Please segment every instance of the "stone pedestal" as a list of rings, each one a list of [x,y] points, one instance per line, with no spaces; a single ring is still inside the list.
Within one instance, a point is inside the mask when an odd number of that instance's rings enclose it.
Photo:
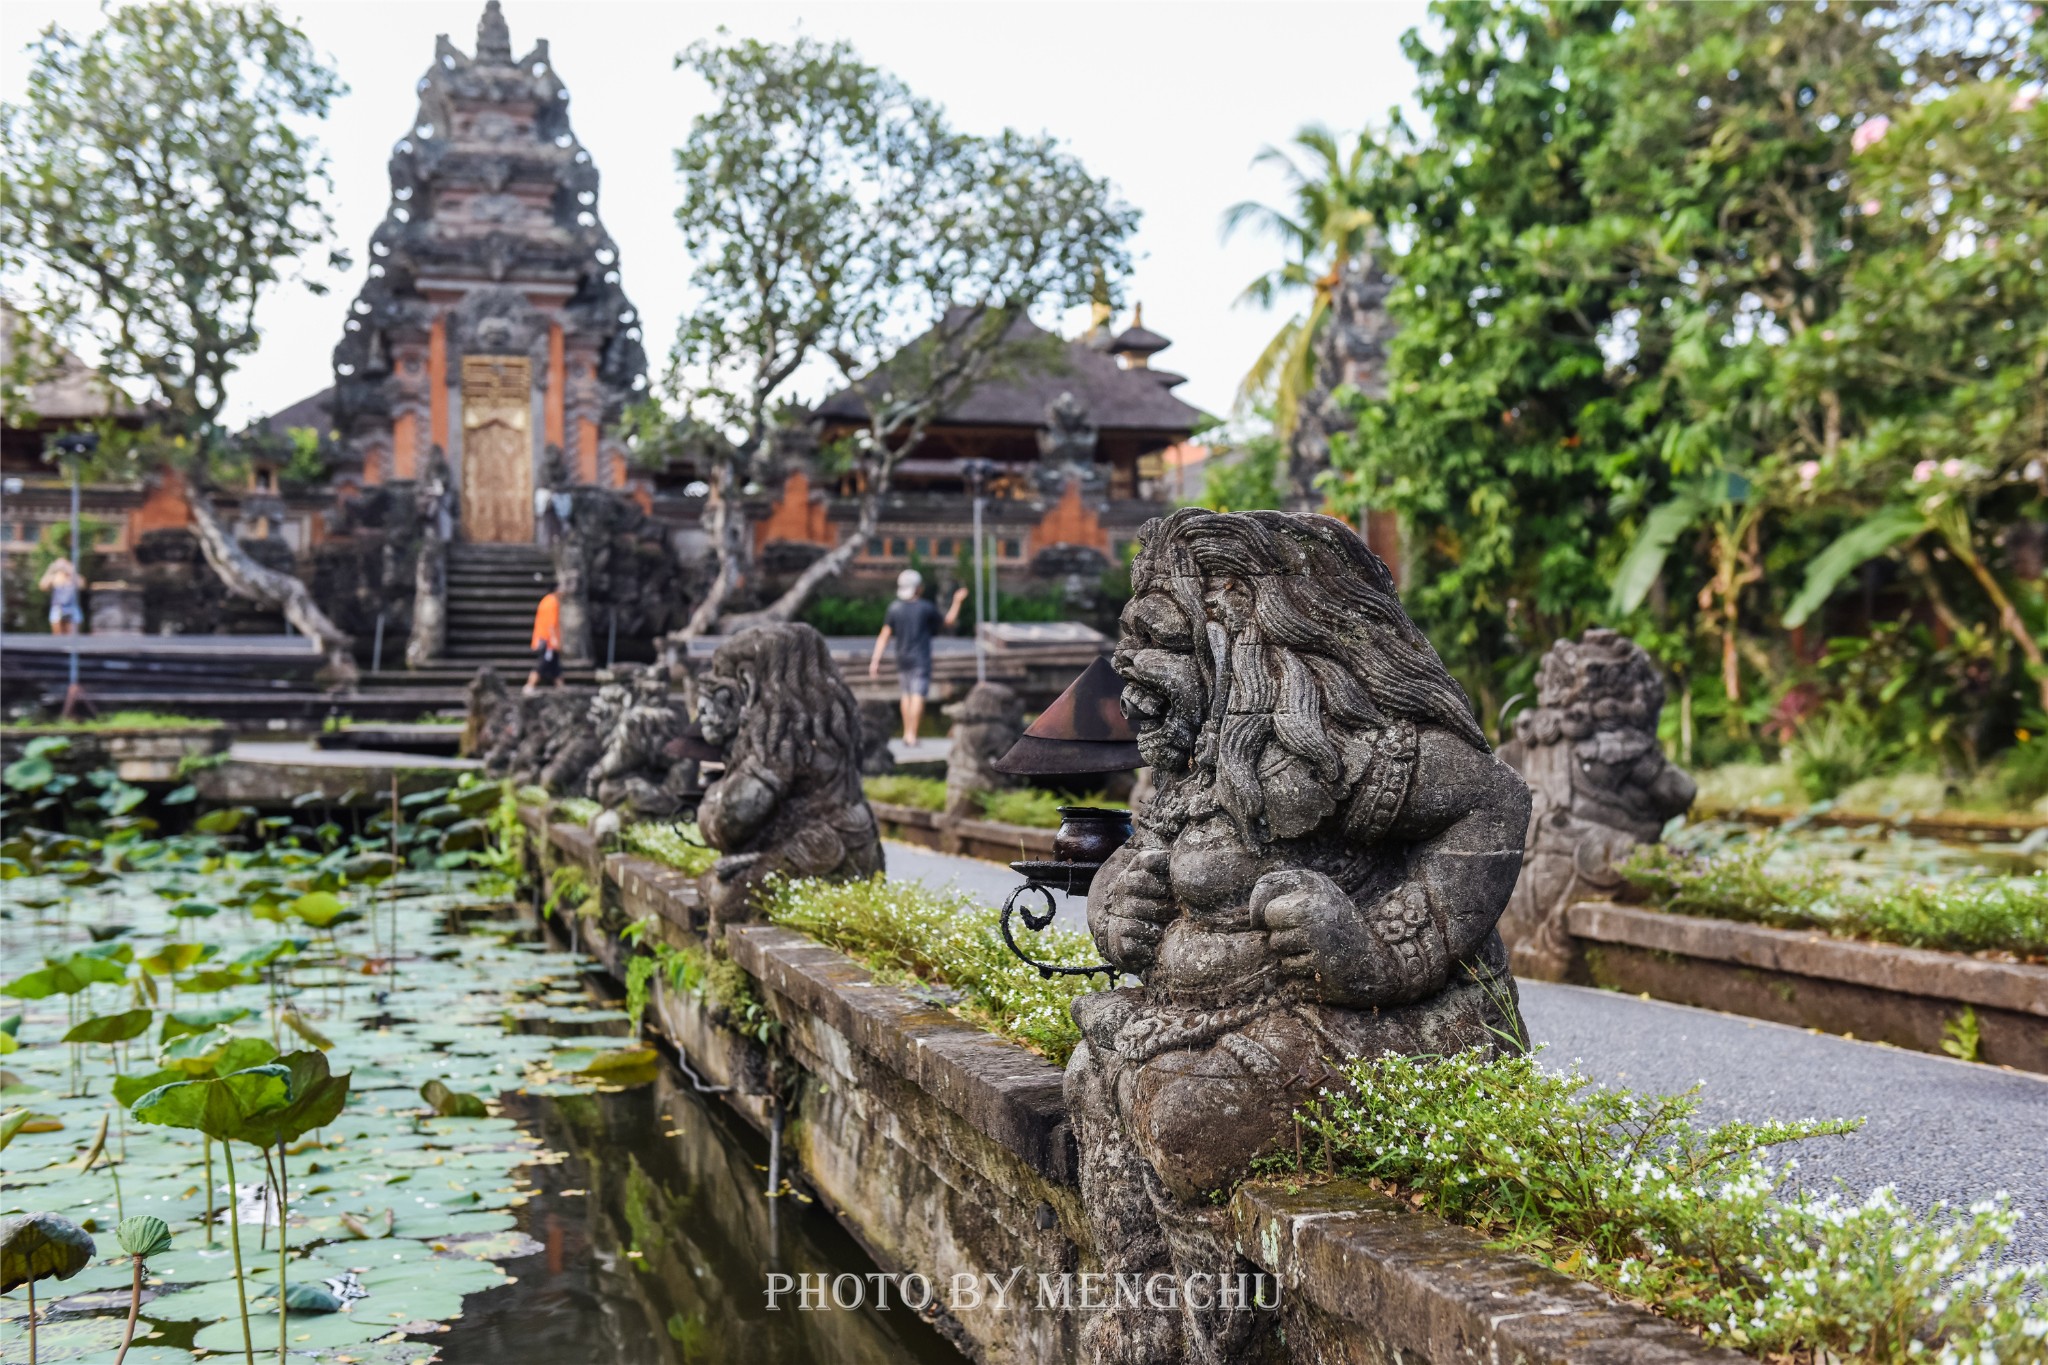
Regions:
[[[96,582],[89,585],[88,597],[89,615],[89,633],[97,635],[140,635],[144,633],[144,607],[143,590],[139,585],[123,582]]]

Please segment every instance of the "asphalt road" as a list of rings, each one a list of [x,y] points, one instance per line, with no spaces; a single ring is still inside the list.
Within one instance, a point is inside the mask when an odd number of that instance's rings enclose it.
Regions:
[[[1549,1066],[1562,1070],[1578,1064],[1589,1076],[1644,1091],[1673,1094],[1700,1086],[1701,1120],[1862,1117],[1865,1126],[1848,1136],[1812,1140],[1783,1150],[1800,1162],[1799,1185],[1822,1192],[1840,1185],[1857,1196],[1888,1183],[1912,1206],[1965,1205],[2003,1191],[2025,1215],[2014,1250],[2024,1258],[2048,1260],[2048,1079],[1740,1017],[1574,986],[1520,981],[1524,1017]],[[886,848],[890,874],[939,887],[950,884],[997,905],[1019,881],[1006,867],[890,842]],[[1063,899],[1058,922],[1067,927],[1086,928],[1079,900]]]

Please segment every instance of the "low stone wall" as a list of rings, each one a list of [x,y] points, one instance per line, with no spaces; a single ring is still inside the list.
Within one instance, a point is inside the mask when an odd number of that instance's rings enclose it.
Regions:
[[[1976,1016],[1979,1039],[1977,1060],[2048,1074],[2048,968],[1827,936],[1817,931],[1793,931],[1601,902],[1582,902],[1567,909],[1567,922],[1576,946],[1576,978],[1588,984],[1940,1054],[1949,1030],[1969,1010]]]
[[[719,1005],[656,981],[648,1019],[704,1089],[718,1094],[763,1132],[778,1132],[789,1171],[890,1272],[923,1274],[943,1290],[958,1275],[1003,1277],[1019,1266],[1033,1291],[933,1319],[970,1359],[990,1365],[1054,1365],[1079,1361],[1079,1313],[1040,1307],[1036,1276],[1093,1273],[1098,1264],[1079,1202],[1075,1146],[1061,1094],[1062,1070],[1026,1048],[975,1028],[910,992],[880,985],[854,961],[792,930],[757,925],[728,927],[723,947],[751,979],[775,1024],[766,1045]],[[1245,1186],[1232,1203],[1247,1270],[1279,1278],[1282,1336],[1289,1361],[1424,1365],[1489,1362],[1740,1362],[1657,1317],[1524,1259],[1486,1250],[1482,1238],[1345,1182],[1304,1187]],[[588,831],[525,808],[536,892],[565,864],[603,890],[600,913],[577,924],[580,944],[620,975],[631,951],[620,935],[631,924],[674,946],[704,944],[704,920],[692,879],[646,859],[602,851]]]
[[[1745,806],[1726,806],[1702,801],[1695,804],[1688,816],[1691,821],[1726,820],[1774,828],[1797,820],[1803,825],[1857,829],[1871,826],[1956,843],[2017,842],[2036,830],[2048,827],[2048,817],[2028,812],[2014,812],[2000,815],[1961,811],[1887,813],[1843,809],[1816,810]]]
[[[1004,863],[1052,858],[1054,830],[983,820],[954,819],[937,812],[912,807],[870,801],[884,836],[947,853]]]
[[[204,759],[227,750],[230,736],[225,725],[193,725],[127,730],[82,730],[56,726],[10,726],[0,731],[0,763],[10,763],[20,758],[31,740],[52,735],[70,741],[62,754],[50,756],[62,769],[80,772],[112,768],[124,782],[174,782],[187,761]]]

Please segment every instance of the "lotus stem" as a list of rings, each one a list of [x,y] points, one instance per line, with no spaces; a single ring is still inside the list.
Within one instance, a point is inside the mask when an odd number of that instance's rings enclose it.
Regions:
[[[29,1365],[37,1365],[38,1353],[36,1325],[37,1313],[35,1300],[34,1279],[30,1278],[27,1285],[28,1293],[28,1325],[29,1347]]]
[[[279,1365],[287,1365],[287,1321],[288,1315],[286,1271],[288,1244],[288,1197],[286,1191],[287,1180],[285,1143],[280,1135],[277,1145],[277,1188],[280,1232],[279,1261],[279,1276],[277,1284],[277,1308],[279,1319],[278,1358]]]
[[[133,1278],[131,1292],[131,1304],[122,1344],[113,1365],[122,1365],[131,1345],[138,1317],[143,1278],[143,1256],[133,1256]]]
[[[253,1365],[253,1346],[247,1304],[246,1287],[239,1237],[239,1206],[237,1201],[238,1191],[232,1157],[232,1143],[224,1138],[222,1144],[228,1182],[230,1187],[229,1214],[231,1247],[235,1269],[236,1283],[245,1351],[246,1365]]]

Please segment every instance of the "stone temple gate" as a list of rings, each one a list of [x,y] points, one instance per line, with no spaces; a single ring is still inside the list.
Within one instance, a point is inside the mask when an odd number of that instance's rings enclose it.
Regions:
[[[552,67],[545,39],[516,61],[498,0],[487,0],[472,57],[441,36],[433,63],[419,82],[419,113],[391,153],[391,205],[371,239],[367,279],[353,303],[334,357],[336,380],[332,411],[340,443],[338,476],[364,484],[413,479],[436,445],[448,456],[461,539],[480,542],[530,542],[534,536],[533,493],[550,450],[561,450],[569,478],[578,483],[625,487],[629,469],[615,423],[621,409],[647,387],[639,315],[621,289],[618,250],[597,216],[598,171],[568,125],[568,92]]]

